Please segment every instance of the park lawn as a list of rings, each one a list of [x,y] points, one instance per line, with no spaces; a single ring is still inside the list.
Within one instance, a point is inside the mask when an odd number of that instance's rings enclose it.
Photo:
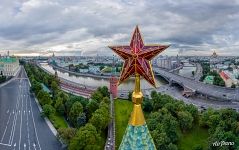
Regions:
[[[190,150],[194,147],[198,145],[202,145],[203,147],[203,149],[207,149],[207,140],[209,136],[207,129],[205,129],[201,127],[200,128],[198,124],[194,124],[192,130],[186,133],[182,133],[182,135],[179,140],[178,147],[179,150]]]
[[[132,102],[127,100],[118,99],[114,101],[115,113],[115,120],[116,134],[116,138],[115,136],[116,142],[116,149],[118,149],[120,145],[122,139],[125,132],[125,130],[128,124],[128,120],[129,121],[133,106]]]
[[[53,125],[56,129],[63,128],[67,128],[68,126],[63,116],[57,113],[54,114],[56,115],[53,115],[49,118]]]
[[[101,72],[107,73],[112,72],[112,67],[106,66],[108,67],[106,67],[100,71],[103,71]]]

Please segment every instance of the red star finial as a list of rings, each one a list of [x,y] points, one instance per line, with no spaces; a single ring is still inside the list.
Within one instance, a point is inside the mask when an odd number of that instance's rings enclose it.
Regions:
[[[122,70],[119,81],[119,85],[120,84],[132,75],[138,74],[144,77],[149,83],[155,87],[155,83],[154,76],[152,69],[151,62],[150,62],[155,56],[163,51],[170,46],[168,45],[144,45],[144,43],[139,30],[138,26],[137,25],[134,31],[131,39],[130,46],[109,46],[112,50],[120,56],[125,61]]]

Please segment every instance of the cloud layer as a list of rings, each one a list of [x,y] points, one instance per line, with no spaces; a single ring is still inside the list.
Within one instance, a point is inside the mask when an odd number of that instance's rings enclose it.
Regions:
[[[163,54],[174,55],[178,54],[187,55],[210,55],[214,49],[221,55],[238,55],[239,41],[239,0],[230,0],[230,2],[223,0],[187,0],[178,1],[168,0],[161,1],[151,0],[90,0],[16,0],[12,1],[6,0],[0,0],[0,7],[1,11],[0,18],[0,52],[4,52],[4,50],[12,50],[12,53],[18,54],[23,53],[39,54],[43,55],[51,53],[53,51],[60,55],[64,54],[75,55],[104,55],[112,55],[111,51],[107,48],[107,45],[120,44],[128,44],[135,25],[139,25],[146,44],[154,43],[171,44],[171,47]]]

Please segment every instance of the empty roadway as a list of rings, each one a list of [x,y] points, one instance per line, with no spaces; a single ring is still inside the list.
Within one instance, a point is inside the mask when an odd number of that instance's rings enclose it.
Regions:
[[[1,87],[0,88],[0,121],[1,119],[0,126],[0,150],[57,150],[61,149],[61,144],[53,134],[46,123],[44,119],[41,117],[40,112],[33,96],[29,91],[30,88],[27,76],[23,68],[21,68],[20,73],[12,80],[7,84]]]

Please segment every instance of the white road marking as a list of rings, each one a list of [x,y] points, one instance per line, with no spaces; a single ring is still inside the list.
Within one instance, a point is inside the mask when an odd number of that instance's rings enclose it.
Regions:
[[[34,150],[36,150],[36,146],[34,142],[33,144]]]
[[[9,122],[11,115],[11,113],[10,113],[6,126],[2,137],[1,142],[3,141],[6,131],[8,127]]]
[[[16,142],[14,145],[14,150],[15,150],[16,146]]]
[[[28,118],[28,114],[26,114],[27,116],[27,137],[28,141],[29,149],[30,150],[30,144],[29,131],[29,124],[28,124],[29,122]],[[29,96],[27,96],[26,100],[26,113],[28,109],[28,105],[27,107],[28,103],[27,102],[29,101],[28,97],[29,99]],[[29,113],[30,115],[30,110]]]
[[[9,112],[9,108],[6,113],[8,114]]]
[[[13,139],[15,132],[16,120],[17,122],[18,115],[17,111],[19,106],[20,97],[17,97],[16,110],[16,114],[14,110],[13,113],[14,115],[15,113],[14,118],[13,125],[12,126],[10,138],[8,143],[11,145],[12,145]],[[20,93],[20,89],[18,89],[19,94]]]
[[[18,96],[16,107],[16,113],[15,114],[13,123],[10,137],[9,141],[9,145],[10,143],[12,146],[13,138],[15,133],[16,123],[18,116],[17,110],[19,106],[19,103],[20,99]]]
[[[21,146],[21,138],[22,130],[21,132],[22,128],[22,110],[21,113],[21,117],[20,128],[20,132],[19,145],[19,150],[20,150]],[[21,105],[21,111],[23,108],[23,98],[22,96],[21,103],[22,107]]]
[[[38,137],[35,125],[35,121],[34,120],[32,107],[31,100],[30,101],[30,105],[32,118],[35,132],[38,145],[39,145],[40,150],[41,150],[41,148]]]
[[[0,143],[0,145],[8,146],[12,146],[11,145],[3,143]]]

